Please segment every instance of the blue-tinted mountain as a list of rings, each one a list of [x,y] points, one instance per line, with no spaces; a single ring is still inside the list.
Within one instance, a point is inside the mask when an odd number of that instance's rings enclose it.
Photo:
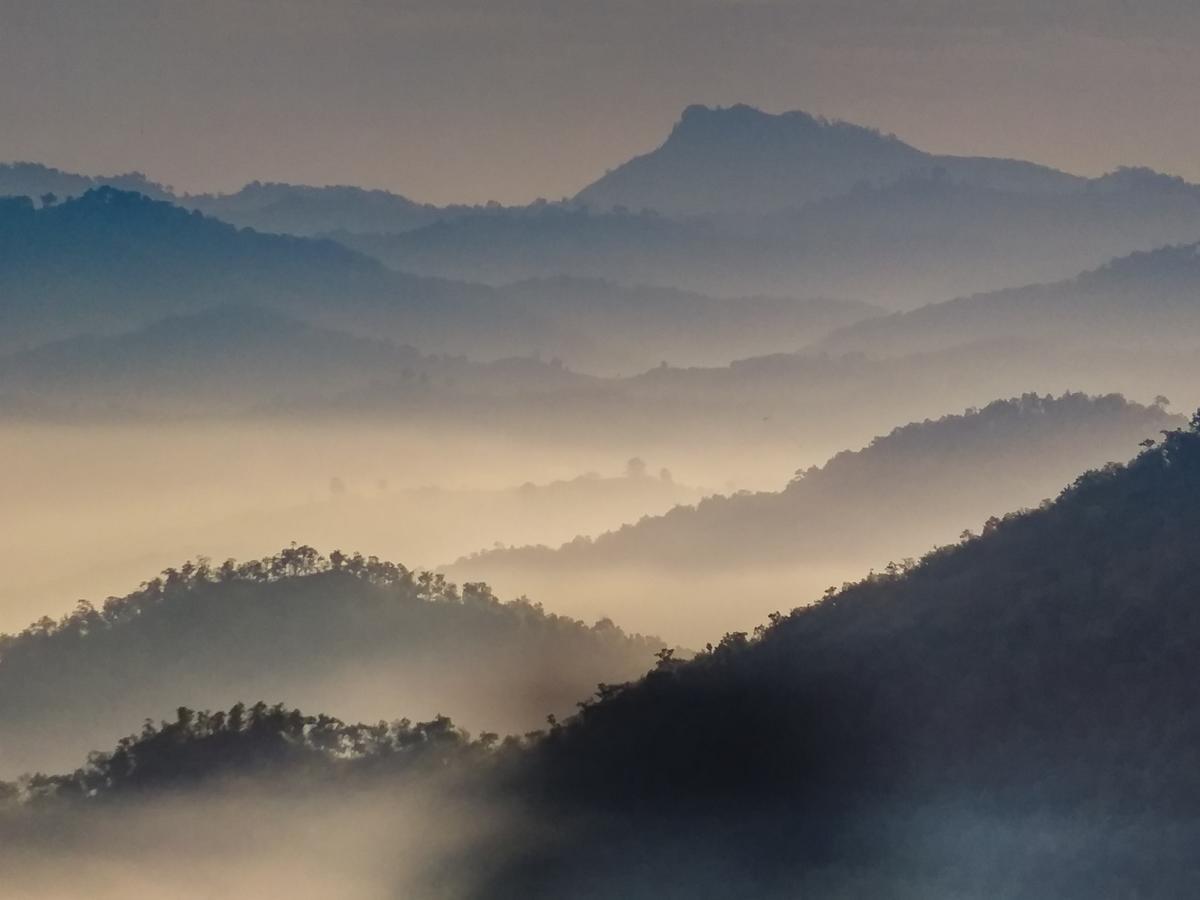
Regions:
[[[943,156],[927,153],[876,130],[844,122],[827,120],[797,111],[775,115],[741,104],[726,108],[688,106],[662,146],[621,165],[581,191],[575,201],[604,210],[619,206],[634,210],[648,208],[671,214],[726,213],[761,213],[843,194],[860,183],[881,184],[904,177],[940,171],[964,183],[1010,191],[1065,192],[1081,189],[1086,180],[1050,168],[1016,160]]]
[[[13,196],[28,196],[42,202],[43,197],[52,202],[79,197],[91,190],[102,187],[108,187],[118,190],[138,193],[159,200],[173,200],[174,196],[168,188],[151,180],[139,171],[110,176],[88,176],[64,171],[38,163],[30,162],[0,163],[0,197]]]
[[[1068,280],[990,293],[973,295],[850,326],[830,337],[822,346],[833,352],[860,351],[880,355],[899,355],[940,349],[972,342],[1016,338],[1035,338],[1065,349],[1084,347],[1153,351],[1188,350],[1200,345],[1200,244],[1190,243],[1130,254]]]
[[[356,233],[400,233],[450,218],[478,214],[483,208],[466,206],[439,207],[415,202],[403,196],[382,190],[370,190],[352,186],[315,186],[254,182],[233,193],[190,195],[176,199],[180,204],[242,227],[250,227],[260,231],[308,236],[341,231]]]
[[[426,286],[415,279],[408,284],[376,262],[332,242],[262,234],[244,230],[144,195],[102,187],[52,207],[35,209],[26,197],[0,201],[0,320],[4,324],[0,350],[74,334],[125,328],[216,304],[257,303],[301,308],[323,301],[349,302],[384,297]]]
[[[162,319],[135,331],[105,336],[88,335],[59,341],[0,358],[0,392],[10,400],[57,410],[60,415],[95,415],[104,410],[171,416],[226,413],[243,414],[259,408],[325,402],[364,391],[388,390],[395,402],[415,406],[450,404],[467,396],[526,395],[589,384],[590,378],[534,359],[473,363],[460,356],[426,354],[415,348],[318,327],[275,310],[229,305]]]

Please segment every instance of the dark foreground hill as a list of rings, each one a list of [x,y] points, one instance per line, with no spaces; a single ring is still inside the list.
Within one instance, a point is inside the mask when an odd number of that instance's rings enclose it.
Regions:
[[[1194,861],[1200,811],[1200,697],[1196,679],[1200,637],[1200,571],[1194,563],[1200,536],[1200,414],[1187,430],[1169,434],[1130,463],[1088,472],[1042,508],[994,520],[981,535],[935,551],[919,562],[845,587],[748,635],[732,633],[687,663],[662,653],[655,670],[633,683],[605,687],[575,716],[525,743],[470,742],[446,722],[358,728],[263,706],[200,717],[187,709],[72,776],[25,785],[24,796],[48,794],[48,820],[10,811],[7,825],[22,845],[52,846],[37,834],[85,810],[57,806],[51,797],[164,796],[159,789],[237,773],[292,797],[343,772],[374,772],[376,790],[426,761],[492,781],[491,789],[474,794],[480,812],[505,797],[511,811],[490,838],[474,833],[465,846],[422,863],[458,875],[457,892],[430,890],[416,896],[512,898],[843,898],[847,897],[1087,900],[1097,897],[1177,898],[1193,895],[1200,874]],[[430,821],[437,810],[414,792],[389,797]],[[463,804],[462,782],[442,803]],[[478,876],[463,892],[463,872]]]
[[[1200,238],[1200,187],[1144,169],[1124,169],[1090,181],[1080,191],[1042,193],[985,186],[939,174],[912,176],[881,184],[862,184],[842,194],[776,212],[742,217],[716,216],[676,219],[649,212],[599,211],[567,206],[499,210],[486,215],[448,219],[431,226],[397,234],[335,234],[335,239],[407,272],[493,283],[561,273],[599,277],[623,283],[670,285],[729,296],[763,293],[861,298],[891,309],[910,308],[967,294],[1060,280],[1119,256]]]
[[[399,709],[425,717],[448,713],[467,726],[514,733],[539,725],[547,714],[567,712],[600,681],[622,680],[645,672],[661,642],[626,635],[608,621],[592,626],[550,614],[526,602],[500,603],[483,584],[464,585],[461,591],[441,579],[372,558],[334,554],[327,560],[308,547],[297,547],[262,561],[216,567],[192,563],[166,572],[125,597],[110,599],[98,608],[81,601],[75,613],[58,622],[44,618],[16,636],[0,636],[0,769],[6,776],[33,769],[47,771],[76,763],[88,751],[134,730],[145,717],[161,715],[181,704],[199,708],[226,707],[237,701],[268,697],[373,722]]]
[[[1083,475],[1052,504],[990,523],[983,535],[934,552],[907,570],[874,576],[780,619],[754,637],[731,635],[690,663],[666,662],[636,685],[611,690],[542,742],[529,763],[549,815],[582,828],[515,868],[512,891],[489,885],[486,896],[687,897],[855,896],[1008,898],[1175,897],[1190,895],[1197,885],[1194,850],[1200,807],[1198,653],[1200,649],[1200,571],[1195,564],[1200,533],[1200,416],[1189,431],[1172,434],[1126,466],[1112,466]]]

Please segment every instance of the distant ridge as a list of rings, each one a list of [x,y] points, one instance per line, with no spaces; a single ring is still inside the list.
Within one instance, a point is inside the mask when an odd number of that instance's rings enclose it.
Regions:
[[[523,590],[533,597],[567,608],[590,594],[590,581],[628,573],[627,584],[648,584],[658,604],[668,595],[691,613],[686,629],[707,616],[719,616],[721,629],[746,622],[745,607],[756,601],[749,586],[760,578],[784,594],[829,577],[831,571],[854,572],[920,552],[922,548],[951,539],[990,516],[1039,502],[1081,470],[1131,456],[1139,440],[1182,422],[1159,405],[1143,406],[1119,395],[1097,396],[1068,392],[1058,397],[1028,394],[934,420],[914,422],[875,438],[861,450],[840,452],[822,466],[805,470],[783,490],[713,496],[593,537],[580,537],[559,547],[521,547],[490,550],[456,561],[446,572],[457,580],[486,580],[502,590]],[[624,609],[607,600],[613,616],[636,626],[668,633],[670,622],[639,621],[653,605],[636,587],[624,587]],[[737,605],[723,606],[724,596],[706,608],[707,595],[697,586],[722,580],[741,582],[745,590]],[[670,635],[694,644],[701,636],[690,630]]]
[[[33,162],[0,163],[0,197],[17,196],[27,196],[40,201],[46,194],[53,194],[56,202],[80,196],[93,189],[101,187],[109,187],[125,191],[133,191],[157,200],[173,200],[174,196],[169,188],[152,181],[139,171],[109,176],[92,176],[66,172],[56,168]]]
[[[1200,342],[1200,242],[1170,246],[1123,256],[1073,279],[964,297],[849,326],[832,334],[821,347],[834,352],[856,351],[890,356],[935,350],[976,341],[1023,337],[1053,340],[1063,345],[1120,346],[1142,348],[1191,348]]]

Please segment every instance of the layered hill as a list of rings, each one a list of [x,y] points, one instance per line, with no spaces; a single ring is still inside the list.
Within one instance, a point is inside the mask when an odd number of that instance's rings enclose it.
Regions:
[[[346,185],[320,187],[279,183],[254,182],[233,193],[184,196],[176,200],[181,204],[237,225],[261,231],[308,236],[337,231],[398,233],[476,211],[473,207],[439,207],[418,203],[404,196],[381,190],[372,190]]]
[[[1165,351],[1195,348],[1200,338],[1200,244],[1191,243],[1131,254],[1065,281],[964,297],[850,327],[831,336],[822,346],[834,352],[858,351],[879,355],[901,355],[941,349],[965,343],[1003,339],[1036,339],[1064,349],[1084,347]]]
[[[727,107],[688,106],[662,146],[613,170],[577,194],[576,201],[604,209],[620,205],[636,210],[647,208],[673,214],[766,212],[842,194],[862,182],[879,183],[940,169],[956,179],[981,186],[1033,192],[1065,192],[1079,189],[1086,179],[1034,164],[1015,160],[940,156],[919,150],[890,135],[849,123],[823,119],[798,111],[773,115],[743,104]]]
[[[452,205],[443,207],[420,203],[393,192],[348,185],[313,186],[278,182],[252,182],[231,193],[181,194],[136,172],[110,176],[97,176],[74,173],[33,162],[0,163],[0,196],[27,196],[51,204],[78,197],[93,189],[105,187],[134,192],[203,213],[241,227],[248,227],[259,231],[311,237],[333,231],[399,233],[447,219],[494,213],[498,205]]]
[[[162,201],[103,187],[59,204],[37,208],[28,197],[0,200],[1,353],[65,337],[132,330],[159,319],[231,304],[264,306],[326,327],[413,344],[428,353],[457,353],[484,360],[538,354],[601,370],[645,368],[672,354],[684,362],[724,362],[737,353],[793,349],[825,336],[830,330],[876,312],[864,304],[753,298],[734,304],[676,291],[630,289],[569,278],[496,289],[470,283],[405,275],[331,241],[261,233],[231,225]]]
[[[51,205],[60,201],[81,196],[91,190],[103,187],[138,193],[157,200],[173,200],[174,196],[170,189],[149,179],[139,171],[109,176],[93,176],[69,172],[34,162],[0,163],[0,197],[15,196],[27,196]]]
[[[911,567],[860,581],[776,621],[752,637],[731,635],[687,664],[667,660],[639,683],[608,690],[536,748],[523,790],[541,789],[536,806],[549,839],[540,847],[499,851],[511,860],[510,878],[490,876],[478,896],[553,897],[586,883],[589,898],[651,896],[662,892],[706,898],[750,892],[760,898],[853,896],[997,898],[1178,897],[1191,891],[1200,784],[1193,764],[1200,735],[1195,674],[1200,638],[1194,547],[1200,535],[1200,433],[1176,432],[1126,466],[1108,466],[1079,477],[1053,504],[993,521],[982,536],[933,552]]]
[[[1131,456],[1139,442],[1178,422],[1161,407],[1133,404],[1118,395],[1103,397],[1069,394],[1058,397],[1027,395],[956,415],[900,427],[861,450],[840,453],[822,466],[803,471],[782,491],[715,496],[592,538],[582,537],[557,548],[531,547],[487,551],[448,568],[456,578],[484,578],[502,590],[520,589],[558,609],[605,610],[636,627],[653,628],[684,642],[702,642],[705,634],[744,627],[796,595],[817,591],[861,571],[918,555],[924,548],[953,540],[965,529],[978,528],[988,516],[1038,503],[1080,470]],[[680,619],[662,609],[689,608],[686,631],[670,630]],[[706,594],[703,585],[721,587]]]
[[[399,709],[423,718],[446,713],[472,728],[515,733],[535,727],[549,714],[567,712],[600,681],[623,680],[645,672],[661,642],[626,635],[608,621],[592,626],[551,614],[526,602],[500,603],[483,584],[464,585],[461,591],[439,578],[375,559],[336,553],[326,559],[303,545],[264,560],[211,566],[205,560],[170,569],[132,593],[97,606],[81,601],[75,612],[58,621],[44,618],[21,633],[0,638],[0,765],[7,777],[31,770],[51,771],[76,764],[92,748],[104,746],[137,729],[144,718],[166,715],[180,704],[209,709],[267,697],[368,722],[389,718]]]
[[[1200,795],[1194,760],[1200,735],[1194,665],[1200,641],[1194,549],[1200,530],[1200,417],[1187,430],[1169,433],[1127,465],[1110,465],[1076,478],[1052,503],[991,521],[984,532],[891,571],[850,584],[749,634],[731,633],[686,663],[662,652],[653,671],[632,683],[603,685],[575,716],[524,742],[470,741],[445,720],[362,727],[264,704],[199,715],[187,707],[71,775],[8,788],[3,826],[28,858],[70,835],[72,843],[139,808],[102,801],[181,797],[189,808],[231,776],[261,816],[296,814],[287,797],[317,796],[324,811],[335,797],[386,796],[389,810],[408,807],[427,828],[442,821],[413,777],[438,777],[438,798],[480,816],[507,805],[503,824],[425,854],[421,895],[513,898],[684,896],[703,898],[847,897],[1081,900],[1097,896],[1180,897],[1192,890]],[[45,799],[40,809],[14,809],[21,791]],[[128,842],[104,850],[112,860],[128,858]],[[297,834],[283,831],[285,846],[306,846]]]
[[[8,198],[0,208],[0,284],[4,299],[0,312],[4,326],[2,350],[92,331],[122,330],[168,316],[223,303],[258,303],[300,307],[322,299],[348,302],[400,293],[402,278],[375,262],[333,243],[241,231],[229,225],[138,194],[102,187],[58,205],[36,209],[27,198]],[[406,287],[436,296],[436,287],[413,278]]]
[[[585,385],[593,379],[533,359],[474,363],[462,357],[426,354],[414,348],[312,325],[284,313],[259,307],[230,305],[165,318],[134,331],[113,335],[75,337],[0,358],[0,392],[9,398],[60,410],[60,415],[114,413],[167,415],[242,414],[265,408],[282,409],[323,399],[335,405],[335,398],[368,390],[387,390],[396,402],[418,407],[455,402],[463,396],[527,395]]]

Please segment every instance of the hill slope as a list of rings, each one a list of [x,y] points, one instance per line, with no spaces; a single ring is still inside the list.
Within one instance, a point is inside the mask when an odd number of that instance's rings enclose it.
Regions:
[[[115,335],[75,337],[0,358],[0,392],[10,398],[56,406],[63,414],[104,408],[170,416],[226,413],[243,414],[262,407],[285,408],[292,404],[308,404],[368,390],[386,390],[395,402],[418,407],[450,402],[463,396],[521,395],[590,384],[591,378],[535,360],[510,360],[475,364],[462,357],[426,355],[415,348],[318,327],[274,310],[244,306],[218,306],[188,315],[171,316],[137,330]]]
[[[90,176],[64,171],[38,163],[28,162],[0,163],[0,197],[26,196],[40,200],[48,194],[54,195],[45,199],[56,202],[80,196],[95,188],[108,187],[123,191],[136,192],[156,200],[173,200],[174,196],[169,189],[150,180],[140,172],[132,172],[111,176]]]
[[[109,599],[99,609],[81,601],[75,613],[58,622],[45,618],[18,635],[0,637],[0,769],[7,775],[73,766],[89,752],[135,730],[145,717],[161,716],[181,704],[209,709],[266,696],[368,722],[391,717],[398,709],[426,718],[443,712],[472,727],[515,733],[537,726],[548,713],[566,713],[599,682],[634,677],[648,669],[659,641],[627,636],[608,621],[589,627],[522,602],[499,603],[484,585],[465,585],[461,591],[439,579],[386,562],[334,553],[327,561],[309,547],[294,547],[266,560],[215,567],[192,563],[165,572],[126,597]]]
[[[1179,422],[1161,408],[1130,403],[1118,395],[1094,398],[1077,393],[1056,398],[1027,395],[956,415],[900,427],[860,451],[839,453],[823,466],[806,471],[783,490],[713,497],[593,538],[579,538],[556,549],[532,547],[489,551],[460,561],[446,570],[457,578],[483,578],[505,591],[519,589],[557,609],[604,610],[621,621],[667,634],[686,643],[702,643],[707,635],[746,626],[798,594],[816,592],[857,572],[911,556],[978,526],[990,515],[1038,503],[1079,470],[1130,457],[1139,441]],[[686,626],[681,624],[677,608],[689,609]]]
[[[1040,509],[993,520],[982,535],[933,552],[918,563],[847,586],[748,635],[732,634],[687,663],[662,653],[654,670],[634,683],[604,686],[575,716],[527,743],[471,744],[446,721],[363,728],[262,705],[208,716],[181,709],[176,721],[148,729],[72,776],[31,785],[71,796],[182,797],[191,809],[206,793],[158,792],[216,776],[241,775],[237,793],[286,822],[290,797],[380,796],[434,824],[412,775],[430,771],[470,775],[481,794],[442,779],[433,811],[469,801],[467,821],[507,803],[509,811],[491,834],[474,829],[420,872],[442,876],[406,895],[503,898],[753,897],[759,900],[849,897],[1084,900],[1098,896],[1170,900],[1192,894],[1200,809],[1200,699],[1195,678],[1200,639],[1200,571],[1193,563],[1200,532],[1200,413],[1187,431],[1175,432],[1128,464],[1089,472]],[[139,810],[136,806],[75,802],[0,818],[19,847],[44,852],[68,834],[73,840]],[[289,831],[284,851],[309,845]],[[104,853],[128,860],[127,842]]]
[[[893,309],[917,306],[965,294],[1062,279],[1130,252],[1200,238],[1200,187],[1146,170],[1122,169],[1068,193],[1006,189],[958,180],[939,169],[932,174],[909,175],[881,184],[861,184],[835,196],[768,213],[739,217],[717,216],[684,220],[657,215],[551,207],[535,210],[499,210],[492,214],[451,220],[397,235],[333,235],[336,239],[405,271],[493,283],[564,273],[600,277],[624,283],[669,285],[731,296],[760,293],[806,296],[860,297]]]
[[[822,343],[824,348],[837,352],[858,351],[881,355],[899,355],[934,350],[975,341],[1034,337],[1065,347],[1108,347],[1158,351],[1194,348],[1200,340],[1200,244],[1193,243],[1131,254],[1065,281],[965,297],[845,328]]]
[[[347,300],[398,292],[400,278],[377,263],[329,241],[315,241],[241,231],[229,225],[141,195],[102,187],[59,205],[35,210],[24,197],[0,201],[0,321],[4,326],[0,350],[96,330],[118,330],[217,304],[252,303],[298,306],[338,295]]]
[[[0,353],[80,334],[127,331],[165,317],[190,314],[217,305],[252,305],[271,308],[319,325],[373,337],[390,337],[431,353],[450,352],[484,360],[538,354],[599,370],[646,368],[669,356],[684,362],[726,362],[736,354],[795,349],[877,311],[865,304],[752,298],[731,305],[706,296],[677,291],[624,288],[587,280],[557,279],[495,289],[474,284],[405,275],[331,241],[258,233],[132,193],[100,188],[58,205],[38,209],[26,197],[0,201]]]
[[[1128,465],[1088,473],[1045,508],[995,521],[982,536],[933,553],[908,571],[867,579],[775,622],[751,641],[735,634],[688,664],[665,662],[641,683],[611,691],[549,737],[532,762],[528,780],[542,789],[540,812],[565,830],[512,868],[510,880],[490,878],[486,896],[558,897],[585,883],[587,897],[677,896],[833,897],[1082,898],[1098,896],[1178,897],[1191,893],[1200,787],[1195,760],[1200,738],[1195,662],[1200,646],[1200,570],[1192,563],[1200,531],[1200,435],[1193,430],[1172,435]]]

